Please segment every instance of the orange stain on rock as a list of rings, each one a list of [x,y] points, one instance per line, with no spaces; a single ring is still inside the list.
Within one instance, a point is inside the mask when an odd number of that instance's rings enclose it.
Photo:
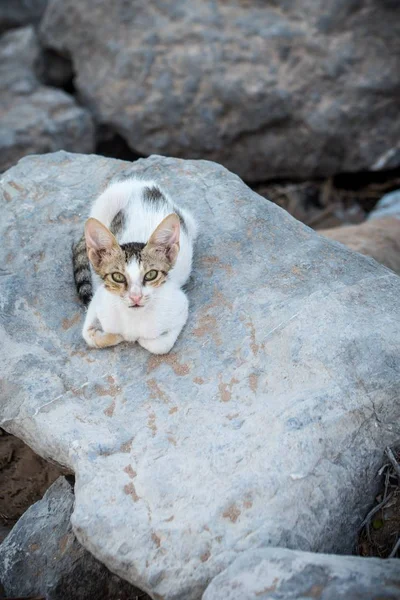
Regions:
[[[136,470],[135,472],[130,464],[124,468],[124,472],[128,474],[128,476],[132,479],[137,476]]]
[[[113,416],[115,410],[116,404],[115,398],[112,402],[103,412],[106,416],[111,417]]]
[[[233,377],[229,383],[225,383],[221,381],[218,386],[221,399],[223,402],[227,402],[231,400],[232,394],[232,389],[235,384],[240,383],[237,379]]]
[[[231,275],[233,271],[231,265],[222,262],[219,257],[215,256],[204,256],[200,258],[200,262],[208,271],[206,275],[211,276],[214,270],[214,268],[218,268],[224,270],[227,274]]]
[[[131,439],[121,445],[120,450],[123,453],[128,453],[131,451],[132,445],[133,440]]]
[[[200,558],[201,562],[205,562],[209,559],[211,555],[210,551],[207,551],[201,555]]]
[[[234,414],[230,414],[225,417],[229,420],[232,420],[240,415],[238,414],[240,413],[236,413]]]
[[[257,597],[265,595],[266,593],[273,592],[276,590],[277,584],[279,580],[277,577],[275,578],[274,579],[272,585],[264,588],[255,593],[255,597]]]
[[[166,403],[168,403],[170,400],[168,396],[160,387],[155,379],[151,379],[147,381],[147,384],[151,392],[150,397],[152,399],[159,399]]]
[[[245,324],[248,328],[250,332],[250,347],[252,351],[254,356],[256,356],[260,348],[260,346],[256,341],[256,332],[255,327],[250,317],[249,320],[245,322]]]
[[[151,429],[152,433],[152,437],[154,437],[156,435],[157,431],[156,420],[156,416],[154,412],[151,412],[148,418],[148,427]]]
[[[115,380],[112,376],[108,376],[107,379],[108,385],[109,383],[108,387],[104,387],[98,384],[97,383],[95,387],[96,393],[100,396],[109,396],[113,397],[117,396],[120,392],[120,387],[115,384]]]
[[[249,384],[250,388],[254,393],[256,392],[258,387],[258,383],[259,375],[258,375],[255,373],[251,373],[248,378],[249,380]]]
[[[133,483],[131,481],[130,483],[125,485],[124,488],[123,488],[126,495],[130,495],[133,501],[136,502],[141,498],[137,495],[135,487]]]
[[[79,322],[81,317],[80,313],[76,313],[74,316],[69,319],[68,318],[64,318],[62,322],[62,327],[64,331],[69,329],[74,325]]]
[[[190,368],[187,364],[179,362],[177,353],[171,353],[166,355],[151,355],[148,360],[147,367],[147,371],[148,373],[158,368],[160,365],[165,364],[169,365],[173,370],[176,375],[181,376],[185,376],[190,372]]]
[[[237,520],[241,514],[241,512],[239,508],[234,504],[233,504],[227,508],[224,512],[222,516],[226,519],[229,519],[232,523],[236,523]]]

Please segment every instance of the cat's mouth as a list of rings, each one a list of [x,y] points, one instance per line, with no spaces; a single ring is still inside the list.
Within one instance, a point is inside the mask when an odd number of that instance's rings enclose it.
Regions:
[[[130,307],[128,308],[133,308],[135,309],[142,308],[145,306],[141,304],[133,304],[128,306]]]

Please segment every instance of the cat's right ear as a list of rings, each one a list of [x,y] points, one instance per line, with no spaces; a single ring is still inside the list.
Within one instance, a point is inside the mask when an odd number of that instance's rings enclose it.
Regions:
[[[107,227],[104,226],[101,222],[94,218],[89,218],[85,225],[85,237],[88,256],[94,268],[99,267],[101,263],[105,259],[115,250],[119,249],[119,245],[114,236]]]

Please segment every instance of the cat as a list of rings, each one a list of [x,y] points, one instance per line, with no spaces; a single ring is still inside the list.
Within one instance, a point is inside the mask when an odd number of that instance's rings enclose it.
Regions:
[[[103,348],[116,345],[124,341],[137,342],[151,353],[158,354],[168,353],[174,345],[188,318],[188,300],[181,288],[189,278],[192,266],[193,245],[197,235],[197,227],[194,219],[188,211],[177,206],[160,187],[156,182],[130,178],[111,184],[94,202],[83,236],[73,248],[74,279],[79,297],[88,308],[82,332],[83,338],[90,347]]]

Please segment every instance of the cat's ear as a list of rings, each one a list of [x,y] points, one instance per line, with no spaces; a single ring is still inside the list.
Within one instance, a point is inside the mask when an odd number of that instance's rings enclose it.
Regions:
[[[172,265],[174,264],[179,253],[180,225],[180,219],[176,213],[172,213],[164,218],[152,234],[147,244],[149,246],[160,250],[165,254]]]
[[[85,225],[85,237],[88,255],[89,259],[95,268],[115,250],[119,249],[119,245],[114,236],[107,227],[104,226],[101,222],[94,218],[89,218]]]

